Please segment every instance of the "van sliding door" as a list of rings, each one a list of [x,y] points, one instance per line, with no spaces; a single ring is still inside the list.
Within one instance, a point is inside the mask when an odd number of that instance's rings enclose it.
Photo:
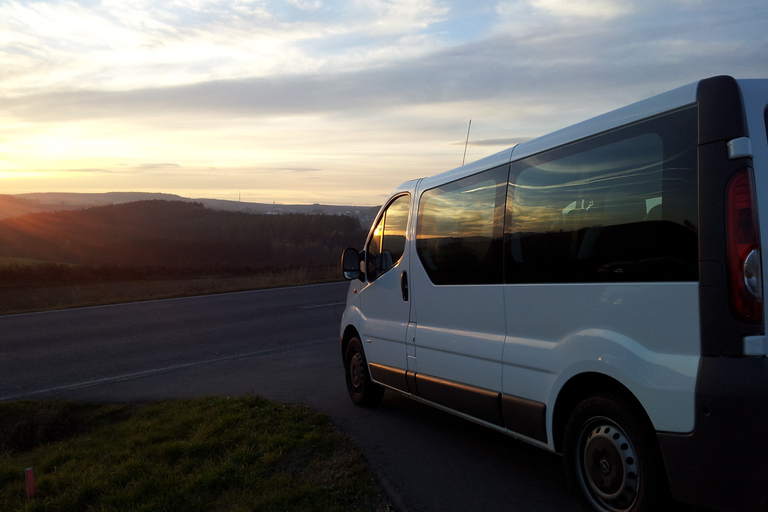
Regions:
[[[498,394],[501,388],[501,356],[505,332],[502,280],[503,276],[502,253],[503,222],[508,172],[508,165],[497,168],[428,190],[422,194],[419,204],[416,233],[418,261],[412,265],[414,298],[413,313],[416,323],[414,345],[416,364],[416,386],[418,394],[425,399],[494,424],[499,424]]]

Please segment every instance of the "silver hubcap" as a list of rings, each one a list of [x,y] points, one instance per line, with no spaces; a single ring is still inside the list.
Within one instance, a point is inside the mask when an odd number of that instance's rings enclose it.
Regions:
[[[350,361],[350,366],[349,370],[351,385],[357,390],[359,390],[362,384],[362,358],[360,354],[356,352]]]
[[[632,443],[623,431],[614,423],[606,418],[596,418],[586,425],[580,437],[582,458],[579,470],[581,482],[594,505],[600,510],[615,512],[628,510],[636,500],[639,483],[639,474],[637,456]]]

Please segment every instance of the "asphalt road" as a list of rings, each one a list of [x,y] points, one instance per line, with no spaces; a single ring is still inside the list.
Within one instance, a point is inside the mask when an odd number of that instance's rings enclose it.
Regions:
[[[104,391],[103,400],[112,400],[107,384],[126,379],[132,380],[240,359],[299,349],[321,344],[330,345],[337,343],[338,319],[343,310],[344,292],[339,284],[208,296],[0,317],[0,400],[49,396],[53,392],[70,394],[75,389],[93,388],[82,394],[96,398]],[[138,381],[132,384],[132,394],[122,395],[119,399],[163,398],[163,389],[148,389]],[[219,394],[227,390],[213,386],[199,391]],[[166,386],[173,387],[174,377],[168,376]]]
[[[290,288],[0,317],[0,401],[31,399],[68,399],[99,402],[139,401],[211,395],[234,396],[252,392],[277,401],[305,404],[324,412],[361,447],[391,493],[395,507],[403,512],[462,511],[467,510],[565,512],[576,510],[566,492],[561,458],[500,434],[388,392],[381,406],[372,410],[357,408],[347,398],[338,341],[338,330],[347,284],[335,284]]]

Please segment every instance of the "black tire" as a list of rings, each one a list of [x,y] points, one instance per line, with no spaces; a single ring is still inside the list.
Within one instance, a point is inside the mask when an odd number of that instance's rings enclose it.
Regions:
[[[650,422],[642,413],[617,396],[608,393],[591,396],[575,408],[565,428],[563,457],[568,484],[580,510],[606,512],[644,512],[668,510],[670,503],[667,480],[654,431]]]
[[[364,407],[372,407],[379,404],[384,394],[384,388],[371,380],[365,355],[361,341],[357,338],[352,338],[349,342],[345,355],[344,360],[347,387],[350,398],[356,405]]]

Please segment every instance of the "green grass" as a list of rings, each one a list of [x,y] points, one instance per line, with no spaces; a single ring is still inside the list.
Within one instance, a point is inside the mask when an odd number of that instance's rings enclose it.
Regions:
[[[64,402],[17,402],[0,404],[0,511],[148,511],[342,511],[391,509],[362,455],[346,438],[332,427],[325,416],[303,407],[276,404],[256,396],[233,398],[212,398],[133,405],[93,405]],[[24,469],[33,467],[37,492],[33,499],[26,499]]]

